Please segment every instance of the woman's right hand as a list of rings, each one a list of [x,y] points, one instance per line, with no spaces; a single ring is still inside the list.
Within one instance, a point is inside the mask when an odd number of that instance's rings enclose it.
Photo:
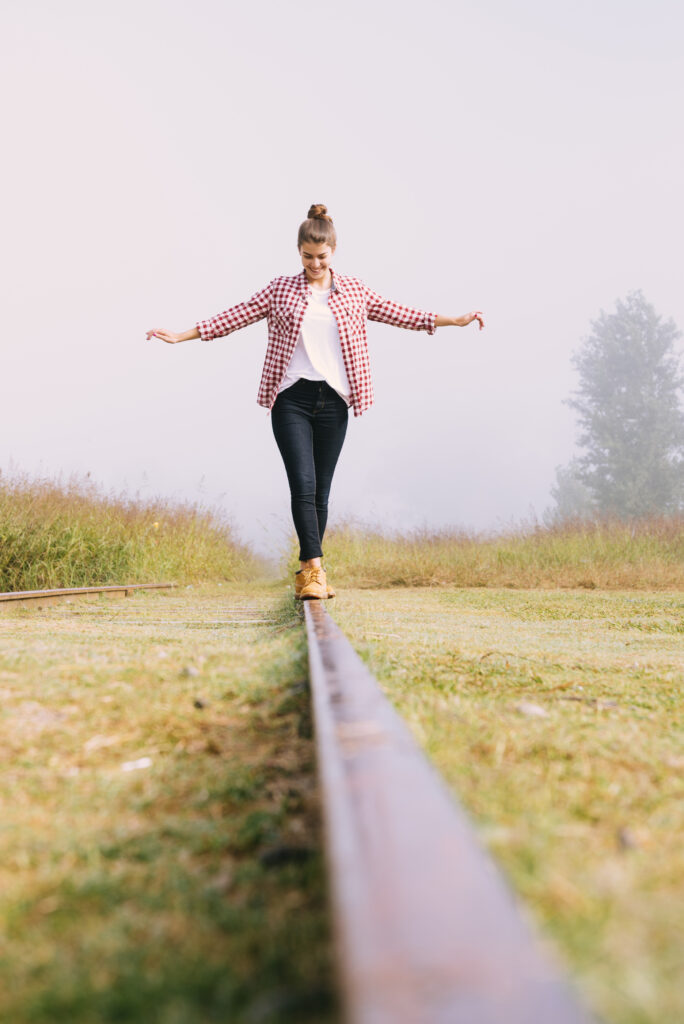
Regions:
[[[156,338],[170,344],[174,344],[186,340],[179,334],[163,329],[155,329],[147,331],[146,338],[149,340]]]

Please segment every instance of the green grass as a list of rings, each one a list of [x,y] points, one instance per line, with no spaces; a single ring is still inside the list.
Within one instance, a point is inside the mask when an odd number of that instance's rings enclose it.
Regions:
[[[613,1024],[678,1024],[684,1017],[681,887],[684,876],[684,733],[682,716],[684,597],[681,593],[424,589],[341,591],[332,613],[370,665],[428,753],[472,816],[482,837],[568,965],[591,1009]]]
[[[336,1019],[303,639],[298,621],[268,587],[196,587],[176,593],[141,593],[129,598],[6,612],[0,618],[0,987],[0,1021],[10,1024],[204,1024],[208,1022],[322,1022]],[[236,623],[234,618],[268,621]]]
[[[333,583],[362,588],[401,586],[440,586],[529,588],[533,587],[603,589],[675,589],[684,587],[684,516],[633,522],[601,521],[546,528],[533,523],[500,534],[478,535],[453,530],[392,533],[348,523],[328,532],[325,538],[325,562]],[[294,568],[292,555],[289,568]]]
[[[138,1024],[203,1024],[214,1021],[324,1022],[335,1018],[302,632],[267,586],[244,583],[267,572],[218,514],[197,506],[144,502],[101,493],[89,483],[0,478],[0,590],[103,583],[214,580],[216,584],[168,594],[141,594],[119,601],[8,611],[0,616],[0,990],[7,994],[0,1015],[7,1024]],[[341,589],[334,614],[388,689],[429,753],[471,812],[485,841],[566,959],[593,1009],[615,1024],[676,1024],[684,1015],[677,907],[683,866],[681,687],[684,535],[682,517],[630,524],[601,522],[548,529],[534,525],[492,537],[450,532],[394,535],[347,525],[325,536],[329,580]],[[236,607],[266,623],[227,623]]]
[[[238,542],[229,523],[216,513],[196,505],[132,499],[103,493],[86,480],[59,481],[1,477],[0,482],[0,591],[10,591],[116,583],[216,580],[247,580],[264,575],[264,568],[246,546]]]

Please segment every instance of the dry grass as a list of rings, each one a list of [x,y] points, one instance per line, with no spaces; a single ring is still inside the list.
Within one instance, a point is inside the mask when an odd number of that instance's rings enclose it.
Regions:
[[[87,480],[31,480],[21,476],[10,478],[0,476],[0,590],[9,591],[114,583],[213,580],[245,580],[265,572],[252,553],[236,540],[230,524],[215,513],[196,505],[140,500],[103,493]]]
[[[325,540],[325,562],[333,582],[359,588],[399,586],[436,586],[528,588],[673,589],[684,588],[684,516],[634,522],[602,521],[547,527],[534,524],[497,535],[477,535],[456,531],[416,531],[406,534],[394,534],[349,524],[328,531]]]
[[[9,1024],[158,1024],[205,1024],[209,1021],[319,1023],[334,1017],[325,890],[320,851],[304,646],[298,622],[266,588],[214,586],[168,594],[142,593],[129,598],[6,612],[1,616],[0,697],[0,1020]]]
[[[341,591],[333,613],[385,687],[432,758],[472,814],[482,836],[568,964],[590,1006],[611,1024],[677,1024],[684,1019],[684,961],[681,938],[681,886],[684,875],[684,733],[682,717],[684,602],[681,594],[480,590]]]

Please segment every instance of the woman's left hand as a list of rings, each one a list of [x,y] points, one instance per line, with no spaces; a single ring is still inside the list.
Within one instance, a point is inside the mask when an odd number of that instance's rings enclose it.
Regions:
[[[458,326],[466,326],[475,320],[478,321],[480,331],[485,327],[482,311],[472,311],[460,317],[455,318],[454,323]]]
[[[484,321],[482,311],[473,311],[458,317],[448,316],[436,315],[435,322],[435,327],[448,326],[466,326],[475,320],[478,320],[480,330],[484,329]]]

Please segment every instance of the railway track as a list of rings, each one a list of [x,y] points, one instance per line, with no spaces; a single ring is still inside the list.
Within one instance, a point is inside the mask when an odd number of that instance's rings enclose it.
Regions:
[[[546,957],[496,867],[475,838],[472,827],[357,654],[319,601],[308,601],[304,607],[327,856],[338,954],[341,990],[347,1024],[586,1024],[590,1020],[556,967]]]
[[[507,884],[477,840],[470,823],[322,602],[308,601],[304,606],[319,778],[341,997],[346,1024],[592,1024],[558,967],[545,954]],[[0,609],[25,605],[37,606],[69,598],[124,597],[141,590],[171,589],[169,583],[70,588],[0,594]],[[215,620],[221,624],[268,621],[257,607],[240,610],[248,618]]]
[[[65,599],[82,598],[88,599],[104,595],[112,597],[126,597],[140,590],[150,590],[169,589],[176,586],[172,583],[154,583],[150,584],[139,584],[69,588],[59,588],[34,591],[0,592],[0,609],[25,605],[36,607],[57,602]]]

